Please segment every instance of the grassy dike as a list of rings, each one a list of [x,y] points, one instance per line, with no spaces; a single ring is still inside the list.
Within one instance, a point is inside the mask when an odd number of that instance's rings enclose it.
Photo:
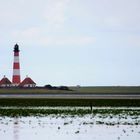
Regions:
[[[118,100],[116,99],[91,99],[93,100],[87,99],[46,99],[0,99],[0,106],[129,106],[140,106],[140,100],[136,99],[129,99],[127,100],[123,99]],[[53,96],[53,93],[57,94],[62,93],[66,93],[64,94],[71,93],[75,94],[80,93],[88,93],[92,94],[97,93],[95,94],[105,93],[109,93],[113,94],[115,93],[122,94],[120,93],[130,94],[128,93],[140,94],[140,86],[128,87],[119,87],[121,86],[115,87],[111,86],[109,87],[69,87],[70,90],[69,91],[61,90],[50,90],[43,88],[22,89],[16,88],[0,88],[0,94],[5,94],[7,93],[11,94],[15,93],[20,94],[44,94],[51,93]]]
[[[0,88],[0,94],[4,94],[8,93],[12,94],[13,93],[23,94],[21,93],[28,94],[39,94],[56,93],[60,94],[58,93],[75,93],[73,94],[80,93],[86,93],[90,94],[88,93],[94,94],[94,93],[98,94],[103,93],[112,93],[110,94],[117,93],[119,94],[124,93],[130,94],[128,93],[140,94],[140,86],[98,86],[92,87],[94,86],[90,86],[88,87],[69,87],[70,90],[50,90],[42,87],[30,88]]]

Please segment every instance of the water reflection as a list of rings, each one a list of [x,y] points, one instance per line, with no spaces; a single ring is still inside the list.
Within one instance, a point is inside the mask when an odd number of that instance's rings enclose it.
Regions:
[[[13,120],[13,139],[15,140],[19,140],[19,118],[17,117],[16,116]]]

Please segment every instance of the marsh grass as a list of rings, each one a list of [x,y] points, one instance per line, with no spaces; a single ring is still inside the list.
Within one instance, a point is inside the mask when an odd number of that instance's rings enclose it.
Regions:
[[[140,105],[140,100],[134,99],[127,99],[129,100],[123,99],[119,100],[115,99],[64,99],[66,100],[62,99],[0,99],[0,106],[65,106],[63,107],[68,106],[76,106],[87,107],[102,106],[106,107],[111,106],[115,106],[115,107],[119,106],[123,106],[130,107],[130,106],[135,107],[139,107]]]
[[[137,118],[136,116],[140,116],[140,109],[135,110],[133,109],[126,109],[128,110],[122,109],[95,109],[91,111],[90,109],[76,109],[72,110],[68,109],[64,110],[63,108],[63,110],[59,109],[20,109],[22,108],[18,109],[19,108],[15,109],[2,109],[1,107],[0,112],[0,116],[9,116],[13,117],[18,116],[39,116],[54,115],[63,116],[68,115],[72,116],[76,115],[79,116],[83,116],[87,114],[92,114],[94,116],[98,114],[102,115],[97,117],[101,117],[104,118],[108,117],[112,118],[114,116],[112,115],[117,115],[121,118],[126,118],[127,120],[127,116],[135,116],[134,118],[134,119]]]

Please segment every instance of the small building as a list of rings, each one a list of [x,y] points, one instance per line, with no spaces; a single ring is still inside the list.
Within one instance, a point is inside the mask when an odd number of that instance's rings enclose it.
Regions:
[[[12,82],[5,76],[1,79],[0,83],[0,87],[12,87]]]
[[[36,84],[30,77],[26,77],[19,85],[19,87],[35,87],[36,85]]]

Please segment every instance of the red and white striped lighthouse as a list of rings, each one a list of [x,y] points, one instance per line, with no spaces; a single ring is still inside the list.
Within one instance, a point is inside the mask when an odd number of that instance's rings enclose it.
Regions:
[[[13,86],[18,86],[20,83],[20,69],[19,56],[19,47],[17,43],[14,47],[14,58],[13,69],[13,73],[12,82]]]

